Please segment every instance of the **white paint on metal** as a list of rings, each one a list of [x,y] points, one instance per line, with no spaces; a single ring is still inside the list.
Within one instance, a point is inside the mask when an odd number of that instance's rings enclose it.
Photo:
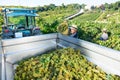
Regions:
[[[73,18],[84,13],[84,10],[82,9],[77,13],[72,15],[66,18],[65,20],[68,20]]]

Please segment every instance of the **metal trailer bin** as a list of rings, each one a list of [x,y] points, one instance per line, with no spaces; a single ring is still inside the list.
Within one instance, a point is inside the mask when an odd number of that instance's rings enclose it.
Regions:
[[[1,42],[0,45],[0,80],[1,80],[1,79],[2,73],[1,75],[2,71],[2,53]]]
[[[115,50],[105,47],[92,43],[79,39],[73,38],[68,36],[62,35],[58,33],[54,33],[52,34],[48,34],[36,36],[27,37],[11,39],[3,40],[2,39],[1,43],[2,56],[0,58],[2,57],[2,70],[1,79],[4,80],[13,80],[14,76],[14,70],[17,63],[17,62],[26,58],[40,54],[42,54],[46,52],[47,51],[55,49],[59,47],[63,47],[63,48],[67,47],[71,47],[76,49],[80,49],[81,53],[90,61],[97,65],[105,71],[105,72],[115,74],[120,76],[120,51]]]

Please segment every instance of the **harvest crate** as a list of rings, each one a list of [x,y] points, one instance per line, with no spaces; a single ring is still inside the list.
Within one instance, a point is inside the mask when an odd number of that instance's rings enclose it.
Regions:
[[[1,43],[1,53],[2,53],[1,57],[0,57],[2,61],[1,60],[2,66],[2,75],[1,79],[4,80],[13,80],[14,76],[14,68],[17,63],[17,62],[29,57],[33,56],[37,56],[38,54],[42,54],[48,51],[55,49],[59,47],[65,48],[66,47],[71,47],[76,49],[80,49],[81,53],[90,61],[99,66],[103,70],[107,73],[110,73],[115,74],[120,76],[120,52],[109,48],[105,47],[92,43],[79,39],[74,38],[67,36],[62,35],[58,33],[54,33],[52,34],[48,34],[36,36],[27,37],[12,39],[2,40]]]

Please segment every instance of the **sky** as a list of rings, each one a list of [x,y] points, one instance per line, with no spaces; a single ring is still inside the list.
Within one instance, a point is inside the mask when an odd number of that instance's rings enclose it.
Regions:
[[[63,3],[66,5],[67,4],[75,3],[82,4],[84,3],[85,4],[88,6],[90,6],[94,5],[94,6],[106,3],[113,3],[117,1],[120,1],[118,0],[0,0],[0,6],[6,6],[4,5],[11,6],[9,5],[22,6],[34,7],[37,6],[42,6],[51,4],[60,5]]]

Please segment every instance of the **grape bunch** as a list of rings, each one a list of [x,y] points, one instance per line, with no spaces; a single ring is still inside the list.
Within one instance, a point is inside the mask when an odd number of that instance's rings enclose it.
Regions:
[[[64,22],[60,24],[57,28],[57,31],[62,34],[67,35],[69,34],[68,25],[67,21],[64,21]]]

